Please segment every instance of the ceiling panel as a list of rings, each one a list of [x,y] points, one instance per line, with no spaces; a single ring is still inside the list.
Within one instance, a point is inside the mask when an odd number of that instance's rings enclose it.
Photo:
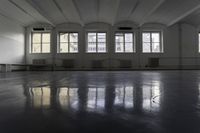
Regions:
[[[162,4],[163,4],[164,0],[140,0],[138,4],[138,5],[135,10],[130,16],[130,20],[131,20],[141,25],[144,23],[145,23],[146,20],[149,16],[150,15]]]
[[[195,0],[166,0],[153,14],[149,16],[147,22],[155,22],[164,24],[169,25],[170,25],[176,22],[176,20],[179,21],[178,19],[183,19],[180,17],[186,17],[190,12],[199,7],[200,3],[199,1]]]
[[[103,22],[113,24],[124,21],[132,21],[137,23],[141,25],[145,23],[161,23],[169,26],[180,21],[186,21],[191,23],[198,24],[199,23],[200,1],[198,0],[0,0],[0,15],[4,16],[21,24],[25,26],[35,23],[47,23],[55,25],[63,23],[78,23],[82,25],[93,22]],[[199,12],[194,12],[199,9]]]
[[[35,9],[28,3],[27,2],[26,0],[10,0],[13,4],[23,11],[27,14],[34,19],[34,23],[38,23],[36,22],[43,23],[51,23],[43,16]],[[30,23],[26,24],[29,25],[30,25]]]
[[[69,22],[74,23],[76,23],[83,24],[83,23],[81,19],[80,15],[77,9],[77,8],[74,3],[73,0],[56,0],[56,1],[61,9],[62,9],[63,15],[67,18]]]
[[[79,11],[81,17],[84,23],[85,24],[93,22],[97,22],[98,20],[99,4],[98,5],[99,1],[100,0],[74,0],[75,2],[75,6],[76,6],[78,11]]]
[[[99,14],[98,18],[99,16],[99,21],[109,23],[109,24],[113,24],[116,22],[114,22],[116,17],[120,2],[120,0],[100,0],[99,7]]]
[[[182,22],[190,23],[191,24],[195,26],[199,26],[200,24],[200,9],[196,11],[191,14],[182,20]]]
[[[129,20],[131,14],[134,12],[138,5],[140,0],[121,0],[120,3],[117,13],[117,15],[115,19],[115,23],[122,22],[120,21],[125,21]]]
[[[58,7],[57,3],[53,0],[31,0],[35,5],[35,7],[36,5],[38,9],[39,8],[48,19],[49,17],[52,22],[53,20],[53,23],[58,24],[64,23],[69,21],[68,20],[62,13],[60,9],[60,7]]]
[[[33,23],[35,21],[34,18],[25,12],[23,11],[14,4],[10,2],[8,1],[10,0],[1,0],[0,3],[0,13],[14,20],[20,24],[25,25],[23,26]]]

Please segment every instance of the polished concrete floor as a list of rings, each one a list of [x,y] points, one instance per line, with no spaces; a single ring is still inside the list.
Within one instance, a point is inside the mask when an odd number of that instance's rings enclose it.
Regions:
[[[81,72],[77,71],[75,72],[22,72],[0,73],[0,133],[87,133],[169,133],[200,133],[200,71],[140,71],[100,72]]]

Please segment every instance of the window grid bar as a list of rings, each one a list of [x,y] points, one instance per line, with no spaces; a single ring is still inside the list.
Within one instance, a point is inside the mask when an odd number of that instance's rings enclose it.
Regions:
[[[163,46],[162,42],[163,44],[161,36],[161,32],[159,32],[160,36],[159,35],[160,40],[159,44],[160,42],[160,52],[163,52]]]
[[[31,53],[33,53],[33,32],[31,35]]]
[[[96,33],[96,53],[100,52],[98,50],[98,42],[99,44],[98,39],[98,34],[100,33]]]
[[[152,53],[153,52],[152,49],[152,32],[150,32],[150,52]]]
[[[125,33],[123,33],[123,52],[125,53],[126,52],[125,47],[126,49],[125,44]]]
[[[68,33],[68,53],[70,53],[70,42],[69,44],[70,40],[70,37],[71,33]]]

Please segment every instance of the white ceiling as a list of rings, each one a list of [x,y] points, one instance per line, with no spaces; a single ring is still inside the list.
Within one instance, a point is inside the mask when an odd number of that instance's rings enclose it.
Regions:
[[[24,26],[26,26],[37,23],[48,23],[54,25],[65,23],[77,23],[83,25],[94,22],[104,22],[113,25],[120,22],[127,21],[131,21],[139,25],[142,25],[146,23],[157,23],[164,24],[170,26],[180,21],[183,21],[198,26],[200,23],[200,0],[0,0],[0,15],[5,16],[9,19],[18,23]]]

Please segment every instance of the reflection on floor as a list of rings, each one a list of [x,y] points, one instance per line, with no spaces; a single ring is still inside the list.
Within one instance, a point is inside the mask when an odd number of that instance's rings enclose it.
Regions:
[[[33,133],[56,132],[61,133],[68,132],[77,133],[88,132],[86,133],[102,132],[151,133],[175,133],[179,132],[184,133],[199,133],[200,129],[199,125],[200,121],[200,83],[199,76],[200,72],[196,71],[167,71],[143,72],[138,72],[25,72],[0,74],[0,133],[28,132]]]
[[[30,102],[34,108],[43,108],[43,107],[45,108],[50,107],[50,95],[51,91],[49,87],[34,87],[30,88],[28,96],[30,95],[31,100]]]
[[[59,105],[61,109],[66,110],[70,110],[74,109],[74,111],[78,111],[79,104],[83,103],[87,104],[85,111],[101,112],[105,110],[105,98],[106,88],[87,88],[86,97],[87,101],[86,102],[82,101],[79,102],[79,100],[83,100],[85,99],[81,99],[81,93],[78,93],[80,89],[71,87],[53,88],[48,86],[42,87],[30,87],[29,90],[24,92],[28,92],[27,97],[28,103],[30,103],[30,107],[32,108],[39,109],[37,108],[43,109],[51,107],[51,104],[56,104],[57,108]],[[112,93],[114,93],[114,97],[113,108],[117,107],[127,109],[134,109],[134,94],[133,96],[134,91],[136,91],[133,86],[127,86],[129,87],[124,86],[124,87],[116,87]],[[143,109],[146,111],[155,111],[159,109],[160,101],[160,88],[159,84],[153,84],[155,85],[148,86],[144,86],[142,90],[143,98]],[[50,103],[52,102],[51,101],[57,101],[55,102]],[[56,90],[57,91],[52,91],[52,90]],[[84,106],[86,105],[81,105]]]
[[[159,109],[160,99],[160,88],[161,90],[160,86],[161,87],[159,82],[156,82],[156,83],[149,85],[151,86],[147,85],[144,85],[143,88],[143,109],[146,110],[155,110]]]
[[[70,109],[72,108],[76,110],[78,109],[78,95],[77,91],[78,93],[78,88],[72,88],[62,87],[64,88],[59,88],[56,95],[58,100],[56,101],[59,101],[60,107],[63,109]]]

